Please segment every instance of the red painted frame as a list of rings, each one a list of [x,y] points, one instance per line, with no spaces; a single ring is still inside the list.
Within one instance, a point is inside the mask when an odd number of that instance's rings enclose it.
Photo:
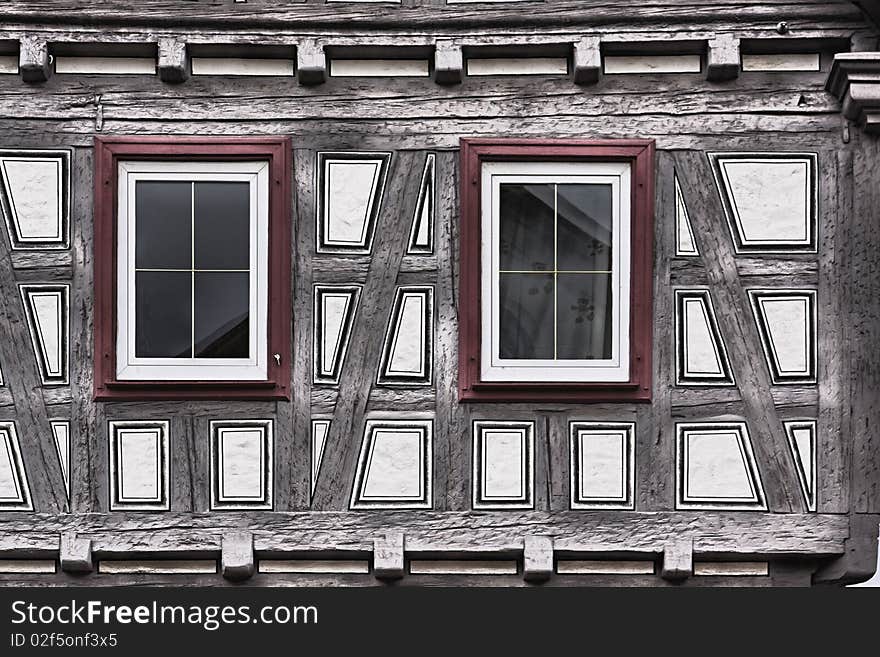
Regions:
[[[94,395],[96,400],[155,400],[214,399],[289,400],[291,380],[291,205],[292,151],[290,139],[284,137],[234,138],[169,137],[113,137],[95,137],[94,146],[95,169],[94,222],[94,306],[95,310]],[[239,161],[267,160],[270,166],[269,195],[269,280],[267,320],[268,378],[263,381],[117,381],[116,376],[116,248],[118,164],[120,160]],[[281,365],[277,364],[272,354],[281,354]]]
[[[653,140],[485,139],[461,139],[461,169],[462,173],[460,251],[459,397],[461,401],[482,402],[542,401],[547,402],[649,402],[652,390],[652,327],[654,184],[655,145]],[[485,382],[480,379],[481,326],[481,164],[491,161],[623,161],[632,163],[631,298],[630,327],[630,381],[622,383]]]

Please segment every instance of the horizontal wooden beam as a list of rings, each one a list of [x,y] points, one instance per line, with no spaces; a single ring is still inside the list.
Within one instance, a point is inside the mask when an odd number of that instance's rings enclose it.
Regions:
[[[466,512],[400,511],[392,512],[331,512],[188,514],[72,514],[61,516],[42,514],[0,514],[0,556],[37,557],[52,556],[59,551],[59,533],[70,532],[92,541],[92,552],[97,557],[150,554],[220,556],[223,535],[245,526],[253,533],[254,549],[258,555],[322,554],[345,555],[373,553],[375,542],[390,534],[406,534],[406,554],[427,553],[466,556],[521,556],[526,535],[541,535],[552,539],[555,554],[582,555],[620,553],[660,556],[671,540],[693,539],[694,554],[718,556],[817,557],[841,555],[850,532],[848,516],[827,514],[777,514],[742,512],[513,512],[482,514]]]
[[[695,1],[653,0],[636,3],[608,3],[601,0],[557,0],[551,3],[529,5],[528,9],[499,5],[426,5],[419,7],[405,7],[376,4],[356,4],[238,3],[223,5],[200,3],[182,3],[171,0],[127,0],[111,3],[96,3],[91,0],[10,0],[0,6],[0,23],[120,25],[178,25],[182,27],[233,25],[255,28],[287,28],[304,25],[320,28],[330,26],[354,29],[364,26],[386,26],[405,25],[415,29],[455,28],[468,29],[475,26],[522,27],[531,28],[575,25],[594,27],[612,24],[706,24],[755,22],[765,24],[782,20],[805,27],[820,21],[861,21],[863,16],[855,5],[847,2],[778,0],[759,3],[729,3],[725,5]]]

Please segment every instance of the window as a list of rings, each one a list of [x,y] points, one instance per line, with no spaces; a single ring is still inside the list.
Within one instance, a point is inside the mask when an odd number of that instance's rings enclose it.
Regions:
[[[646,141],[597,142],[482,140],[462,140],[463,173],[461,251],[461,399],[497,401],[507,400],[590,401],[642,400],[650,398],[651,323],[651,279],[653,142]]]
[[[235,140],[110,138],[96,140],[96,336],[96,397],[101,398],[287,398],[290,367],[290,146],[286,139]]]

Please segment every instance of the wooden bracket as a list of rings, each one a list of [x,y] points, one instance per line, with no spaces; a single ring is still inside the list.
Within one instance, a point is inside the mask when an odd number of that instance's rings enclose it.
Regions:
[[[844,542],[845,553],[818,569],[814,574],[812,580],[812,584],[835,585],[845,585],[863,582],[871,578],[875,573],[877,567],[878,547],[878,528],[880,528],[880,515],[870,514],[855,514],[850,516],[850,536]]]
[[[455,42],[451,39],[438,39],[435,46],[434,63],[434,78],[436,83],[444,85],[448,85],[460,83],[463,77],[464,63],[462,48]]]
[[[585,37],[573,45],[574,59],[574,82],[579,85],[589,85],[597,83],[600,78],[602,67],[600,45],[600,39],[597,37]]]
[[[735,79],[740,75],[741,69],[740,39],[730,34],[720,34],[708,42],[707,80],[717,82]]]
[[[48,80],[51,74],[50,60],[47,42],[43,39],[33,36],[24,36],[20,39],[19,70],[22,80],[29,83],[39,83]]]
[[[68,532],[60,534],[60,542],[59,557],[61,570],[65,572],[78,573],[84,573],[93,571],[94,567],[92,557],[92,543],[91,539],[78,537],[75,532]]]
[[[224,578],[233,581],[241,581],[249,578],[255,573],[255,565],[253,539],[253,534],[249,532],[232,532],[221,536],[221,558],[222,574]]]
[[[553,538],[545,536],[525,536],[524,541],[523,577],[526,581],[535,582],[542,582],[548,580],[553,575],[554,557]]]
[[[402,578],[404,574],[405,537],[403,533],[390,533],[381,538],[374,540],[374,553],[373,557],[374,567],[374,574],[377,579],[389,580]]]
[[[186,45],[184,41],[173,38],[160,38],[158,44],[158,76],[165,83],[182,83],[189,77],[189,64]]]
[[[297,46],[297,77],[300,84],[310,86],[321,84],[325,82],[327,77],[327,69],[326,56],[324,50],[323,45],[315,40],[303,40]]]
[[[669,540],[664,547],[661,577],[667,580],[681,580],[689,578],[693,571],[693,538]]]
[[[825,85],[825,89],[841,101],[843,114],[846,119],[853,121],[868,133],[880,134],[880,52],[855,52],[835,54],[831,70]]]

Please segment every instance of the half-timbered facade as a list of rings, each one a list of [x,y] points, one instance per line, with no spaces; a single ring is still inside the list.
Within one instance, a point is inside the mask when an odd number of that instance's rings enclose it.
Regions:
[[[874,572],[880,516],[880,340],[880,57],[877,3],[817,0],[647,2],[412,0],[392,2],[246,0],[213,2],[31,0],[0,5],[0,372],[0,581],[39,584],[287,584],[805,585],[861,582]]]

